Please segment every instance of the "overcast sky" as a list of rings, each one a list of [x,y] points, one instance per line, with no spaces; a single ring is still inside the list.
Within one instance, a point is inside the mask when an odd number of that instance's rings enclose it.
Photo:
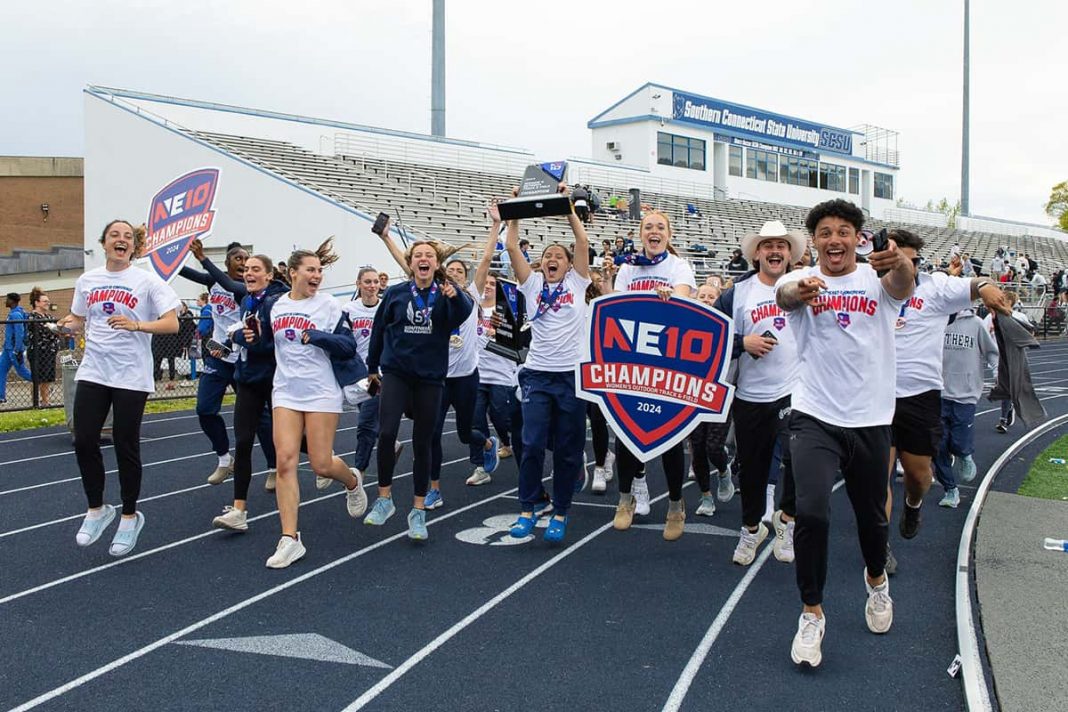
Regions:
[[[898,196],[915,203],[960,196],[962,0],[693,2],[675,0],[596,2],[503,2],[447,0],[447,134],[451,137],[528,148],[544,159],[590,154],[589,119],[647,81],[840,127],[868,123],[900,131],[901,166]],[[0,155],[83,155],[82,87],[97,84],[429,133],[431,0],[183,0],[4,0],[0,7]],[[1068,3],[1063,0],[972,0],[971,212],[1050,224],[1042,209],[1053,184],[1068,179],[1068,99],[1064,42]]]

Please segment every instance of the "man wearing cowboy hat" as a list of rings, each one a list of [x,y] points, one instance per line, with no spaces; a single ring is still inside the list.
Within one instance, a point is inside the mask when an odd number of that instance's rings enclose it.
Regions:
[[[741,252],[755,267],[740,278],[716,300],[716,308],[732,316],[735,326],[735,342],[732,356],[739,363],[733,407],[742,493],[742,529],[732,561],[743,566],[751,565],[758,547],[770,532],[761,520],[765,512],[769,473],[776,441],[781,440],[784,468],[782,506],[772,517],[776,533],[773,550],[778,561],[793,562],[793,483],[785,431],[790,408],[790,394],[795,384],[798,367],[796,347],[785,313],[776,303],[775,284],[806,252],[806,237],[798,232],[788,231],[781,221],[768,221],[758,233],[746,235],[741,242]]]

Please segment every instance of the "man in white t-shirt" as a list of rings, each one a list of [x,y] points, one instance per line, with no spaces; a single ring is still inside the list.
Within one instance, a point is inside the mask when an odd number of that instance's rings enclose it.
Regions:
[[[932,458],[938,453],[942,436],[941,418],[942,360],[944,333],[950,316],[970,307],[975,299],[982,298],[988,309],[1008,314],[1009,307],[1002,291],[988,278],[967,279],[938,272],[931,274],[918,274],[915,292],[901,308],[895,323],[895,347],[897,364],[896,403],[893,424],[893,445],[904,469],[905,507],[898,529],[905,540],[915,537],[920,527],[922,501],[932,482]],[[923,239],[909,230],[897,229],[888,233],[901,252],[915,264],[924,245]],[[886,516],[890,517],[891,501],[888,496]],[[892,450],[889,462],[891,468],[896,457]],[[958,261],[953,270],[959,273],[962,268]]]
[[[796,489],[795,567],[803,608],[790,653],[795,663],[818,666],[822,659],[821,644],[824,636],[823,589],[827,567],[830,497],[838,470],[842,472],[854,512],[865,566],[866,605],[864,614],[870,631],[885,634],[894,619],[887,575],[886,463],[889,456],[895,380],[894,324],[901,306],[913,293],[915,278],[913,263],[890,241],[885,249],[871,253],[868,264],[857,264],[858,233],[864,222],[864,213],[851,202],[839,198],[814,206],[805,220],[819,257],[818,266],[791,271],[776,283],[777,305],[788,313],[789,325],[795,336],[800,363],[797,385],[792,394],[790,445]]]

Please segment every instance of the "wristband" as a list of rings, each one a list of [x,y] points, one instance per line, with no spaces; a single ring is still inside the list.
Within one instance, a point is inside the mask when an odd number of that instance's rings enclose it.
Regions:
[[[976,284],[976,293],[979,293],[983,287],[988,286],[996,286],[992,280],[986,279],[985,278],[979,280]]]

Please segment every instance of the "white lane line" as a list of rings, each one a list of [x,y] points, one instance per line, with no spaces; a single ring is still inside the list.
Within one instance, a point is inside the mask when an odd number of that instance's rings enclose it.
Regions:
[[[342,712],[355,712],[362,709],[428,656],[494,608],[542,574],[612,527],[611,521],[594,530],[584,537],[539,566],[487,601],[415,653],[346,707]],[[666,492],[650,500],[654,503],[668,496]],[[513,490],[502,496],[510,495]],[[687,482],[684,487],[691,483]]]
[[[396,534],[287,581],[153,642],[16,707],[8,712],[25,712],[77,688],[185,636],[270,597],[396,541],[407,537],[407,530]],[[497,500],[508,494],[515,492],[514,488],[505,492],[473,503],[441,516],[436,516],[427,522],[428,528],[472,509]],[[463,458],[454,462],[469,459]]]
[[[62,430],[58,432],[11,438],[0,439],[0,445],[50,437],[63,436],[70,437],[71,433],[67,430]],[[141,422],[143,426],[156,423],[199,417],[194,414],[192,415],[171,417],[149,420],[145,419]],[[221,411],[219,415],[225,415],[230,414],[234,411]]]
[[[681,673],[663,708],[663,712],[678,712],[685,697],[713,645],[746,591],[772,553],[773,542],[769,542],[746,574],[736,586],[724,604],[708,629]],[[846,483],[841,480],[832,487],[832,493],[838,490]]]
[[[168,544],[120,559],[97,567],[73,574],[0,598],[0,605],[91,575],[126,563],[153,555],[173,548],[224,532],[218,528]],[[300,503],[299,507],[303,507],[342,495],[344,490],[308,500]],[[252,522],[274,516],[279,513],[277,509],[254,517],[249,517],[247,521]],[[442,463],[442,467],[468,460],[467,456],[458,459]],[[377,487],[377,481],[365,483],[364,488]],[[412,472],[393,477],[394,481],[410,476]]]
[[[980,411],[976,413],[976,417],[990,413],[996,412],[1000,412],[1000,405],[999,407]],[[1038,399],[1041,401],[1046,401],[1054,399],[1068,397],[1068,394],[1060,394],[1062,395],[1057,395],[1045,397]]]

